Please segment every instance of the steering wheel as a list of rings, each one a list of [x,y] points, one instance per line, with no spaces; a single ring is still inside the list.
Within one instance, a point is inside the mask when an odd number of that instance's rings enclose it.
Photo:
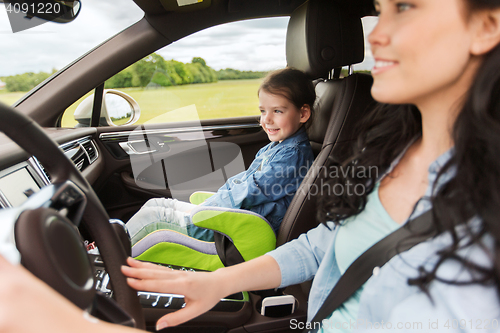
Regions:
[[[78,231],[77,227],[82,219],[97,245],[112,283],[114,295],[118,304],[135,322],[135,327],[144,328],[145,324],[142,310],[136,291],[129,287],[119,268],[126,263],[126,254],[117,235],[109,222],[109,217],[97,196],[88,182],[38,124],[28,117],[0,103],[0,130],[28,153],[35,156],[51,176],[52,183],[31,196],[21,207],[5,210],[2,216],[2,224],[11,223],[14,229],[16,246],[21,254],[21,263],[34,274],[81,308],[86,308],[92,304],[95,294],[93,275],[89,258]]]

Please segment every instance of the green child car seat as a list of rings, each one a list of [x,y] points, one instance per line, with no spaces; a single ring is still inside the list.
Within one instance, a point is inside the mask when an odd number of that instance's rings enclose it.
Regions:
[[[173,230],[161,229],[147,235],[135,244],[132,248],[132,257],[140,260],[153,262],[168,265],[187,267],[195,269],[211,271],[255,258],[264,254],[274,249],[276,245],[276,236],[269,222],[259,214],[247,210],[200,206],[192,210],[190,218],[194,225],[214,231],[214,241],[210,242],[199,240],[182,233]],[[192,204],[199,204],[211,196],[212,192],[194,192],[189,199]]]

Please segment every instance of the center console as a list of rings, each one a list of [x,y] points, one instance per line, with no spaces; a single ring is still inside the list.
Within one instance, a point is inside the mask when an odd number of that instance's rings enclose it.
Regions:
[[[177,310],[183,308],[185,304],[183,295],[158,293],[139,291],[138,294],[141,305],[145,309],[166,309]],[[99,254],[89,254],[94,266],[95,286],[96,290],[102,293],[108,297],[113,297],[113,292],[110,283],[109,276],[105,270],[104,264]],[[244,306],[245,302],[249,302],[249,296],[247,292],[241,292],[236,294],[230,295],[220,301],[211,311],[232,312],[241,311]],[[195,271],[195,270],[182,267],[175,267],[168,265],[167,267],[173,270]]]

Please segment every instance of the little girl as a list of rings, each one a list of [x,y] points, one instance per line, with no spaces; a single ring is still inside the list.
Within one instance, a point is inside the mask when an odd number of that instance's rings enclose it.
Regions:
[[[313,107],[316,97],[313,84],[302,71],[286,68],[271,73],[265,78],[258,91],[261,114],[260,123],[267,134],[271,142],[260,150],[247,170],[230,178],[214,195],[201,204],[206,206],[247,209],[264,216],[270,223],[276,233],[292,199],[314,158],[305,127],[312,119]],[[198,239],[209,241],[213,241],[213,231],[197,227],[190,222],[190,212],[196,205],[172,199],[156,198],[149,200],[126,224],[131,236],[133,245],[149,233],[159,229],[172,229]]]

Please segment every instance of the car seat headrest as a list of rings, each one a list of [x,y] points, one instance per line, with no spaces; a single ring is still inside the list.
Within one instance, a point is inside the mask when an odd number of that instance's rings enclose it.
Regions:
[[[288,66],[302,70],[313,79],[326,76],[331,69],[362,62],[364,55],[364,39],[361,19],[340,9],[333,0],[309,0],[294,11],[291,16],[288,25],[286,41],[286,57]]]

